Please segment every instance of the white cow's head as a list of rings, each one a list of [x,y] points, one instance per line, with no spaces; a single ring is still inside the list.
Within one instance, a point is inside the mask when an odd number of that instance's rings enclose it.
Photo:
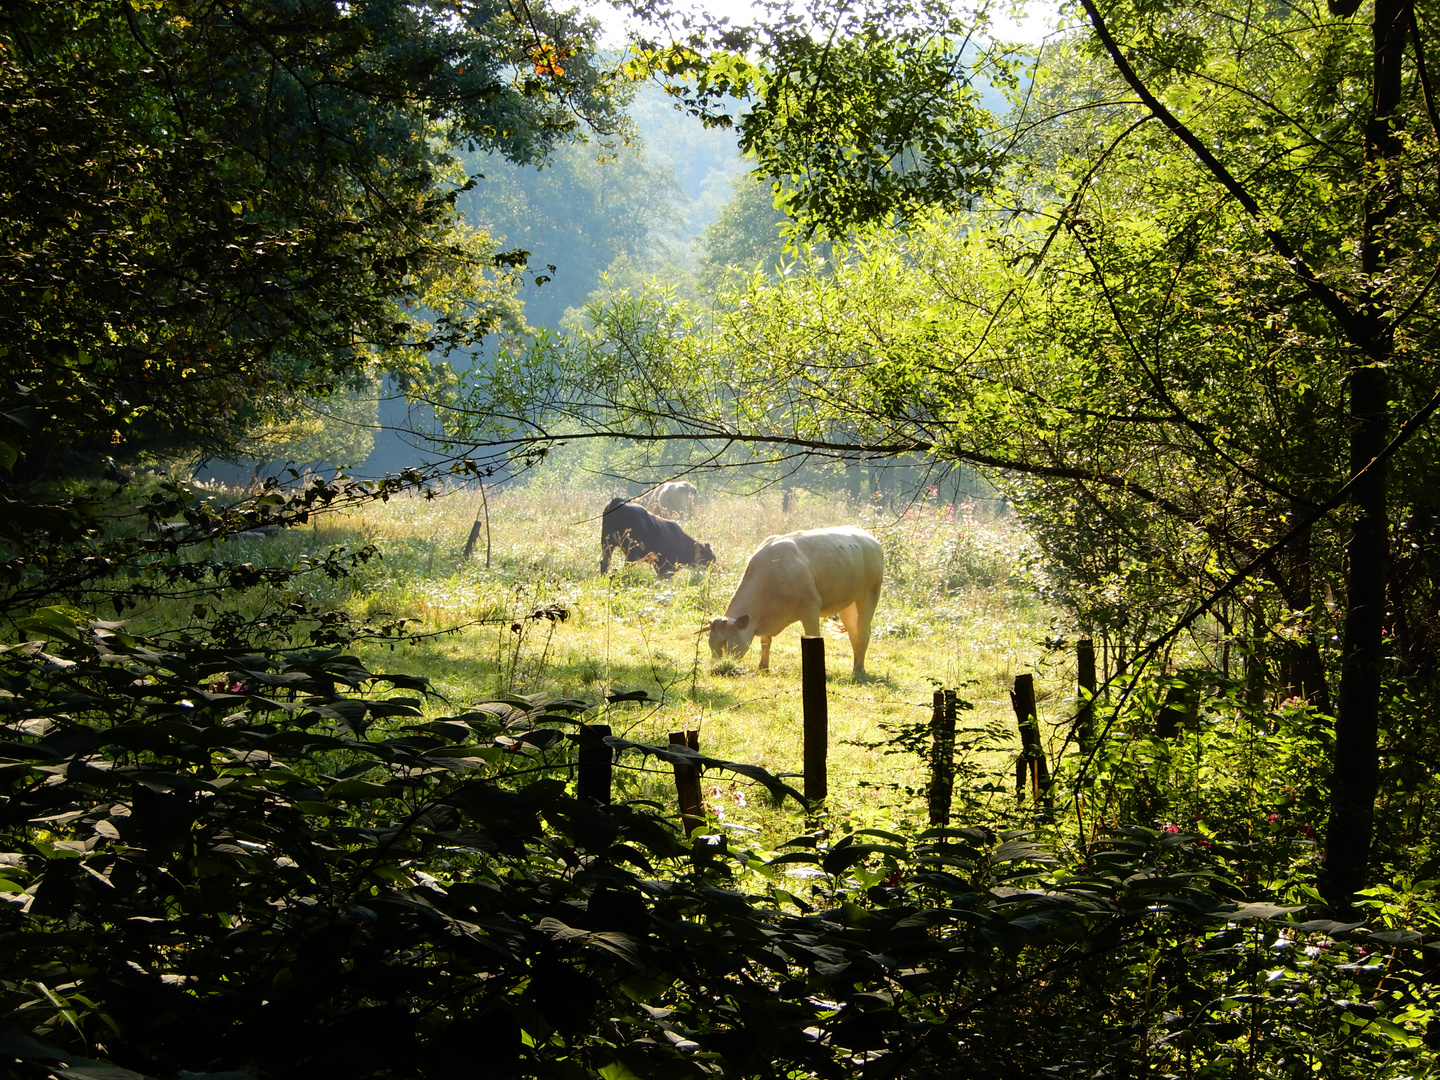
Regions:
[[[712,619],[709,625],[709,643],[713,658],[720,659],[727,656],[737,659],[743,657],[748,649],[754,636],[749,614],[745,614],[734,618],[719,616]]]

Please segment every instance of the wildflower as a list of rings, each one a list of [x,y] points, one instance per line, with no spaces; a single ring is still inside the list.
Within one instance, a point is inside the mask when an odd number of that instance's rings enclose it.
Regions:
[[[1178,834],[1180,830],[1178,826],[1173,824],[1166,824],[1162,831],[1167,834]]]
[[[1268,817],[1267,821],[1271,825],[1275,825],[1279,823],[1280,819],[1279,814],[1272,812]]]

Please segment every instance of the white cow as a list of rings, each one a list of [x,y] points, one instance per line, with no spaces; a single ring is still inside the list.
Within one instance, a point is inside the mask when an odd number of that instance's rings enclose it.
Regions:
[[[693,512],[698,496],[697,488],[689,481],[670,481],[659,486],[654,493],[654,503],[657,508],[673,516],[680,515],[688,515]]]
[[[864,661],[883,578],[883,553],[877,540],[864,529],[841,526],[768,537],[750,558],[739,585],[724,614],[709,623],[709,642],[713,657],[742,657],[756,635],[761,643],[759,670],[768,670],[771,639],[795,621],[801,622],[805,635],[819,636],[821,616],[838,614],[847,629],[852,645],[855,677],[864,676]]]

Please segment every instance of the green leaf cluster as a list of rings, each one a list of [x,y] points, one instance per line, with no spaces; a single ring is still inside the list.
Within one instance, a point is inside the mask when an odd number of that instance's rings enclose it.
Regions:
[[[448,147],[461,142],[530,161],[576,133],[581,113],[603,124],[610,115],[608,78],[592,57],[594,25],[535,6],[527,19],[476,4],[211,4],[209,3],[22,5],[0,18],[0,151],[7,193],[0,219],[7,298],[0,373],[27,396],[13,416],[24,433],[17,465],[25,476],[52,475],[78,461],[234,454],[240,440],[266,423],[294,419],[300,396],[319,398],[366,383],[378,367],[424,367],[433,352],[470,344],[514,315],[505,281],[495,282],[489,237],[457,226],[453,202],[468,182]],[[542,63],[545,48],[565,53],[565,65]]]

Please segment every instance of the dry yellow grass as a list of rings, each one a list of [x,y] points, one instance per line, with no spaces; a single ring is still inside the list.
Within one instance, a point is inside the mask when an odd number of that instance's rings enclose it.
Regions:
[[[646,690],[657,704],[620,704],[596,719],[635,741],[664,741],[672,728],[699,727],[702,752],[792,775],[802,771],[799,626],[776,637],[769,673],[757,673],[758,645],[739,663],[714,665],[699,627],[724,609],[750,554],[768,534],[853,523],[874,531],[886,552],[887,578],[867,659],[870,681],[851,681],[849,641],[835,619],[825,625],[829,693],[831,814],[857,825],[898,825],[924,808],[875,786],[893,782],[918,788],[925,780],[920,761],[859,745],[882,740],[888,727],[924,721],[936,686],[956,687],[976,708],[961,723],[1014,725],[1007,693],[1015,673],[1039,670],[1043,720],[1063,720],[1073,691],[1073,673],[1044,646],[1054,613],[1007,579],[1019,569],[1024,537],[1011,519],[982,520],[966,510],[923,501],[900,513],[807,497],[790,513],[781,513],[779,492],[706,499],[684,525],[690,534],[713,545],[718,562],[706,572],[685,570],[664,581],[644,564],[623,565],[608,577],[598,576],[600,515],[610,492],[519,485],[488,491],[490,568],[484,534],[469,562],[460,558],[481,500],[475,489],[456,489],[436,499],[396,498],[351,520],[354,530],[378,545],[386,557],[348,602],[358,611],[414,619],[438,635],[367,657],[378,667],[427,675],[440,695],[430,706],[439,715],[500,694],[547,692],[601,703],[609,691]],[[756,789],[711,775],[711,800],[732,826],[761,828],[767,842],[796,825],[757,805]],[[627,794],[674,799],[667,774],[629,776]]]

